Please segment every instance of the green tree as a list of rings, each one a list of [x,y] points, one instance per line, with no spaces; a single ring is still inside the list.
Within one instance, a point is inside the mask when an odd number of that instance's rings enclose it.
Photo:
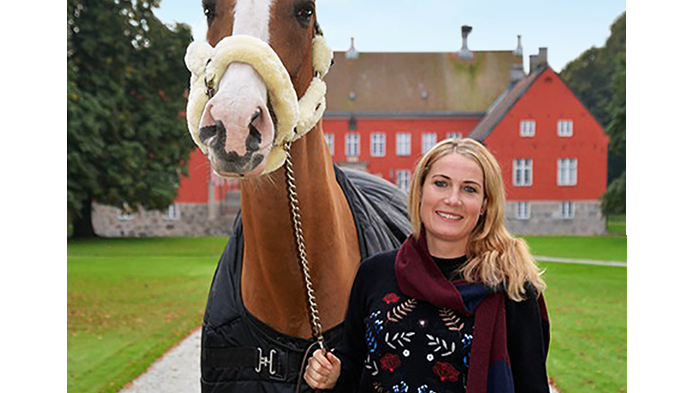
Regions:
[[[126,209],[165,209],[176,197],[180,174],[184,171],[192,146],[182,114],[186,105],[184,94],[187,87],[188,75],[183,59],[187,46],[192,39],[190,27],[181,23],[168,28],[151,11],[161,0],[69,0],[67,14],[68,125],[67,130],[68,220],[74,224],[74,236],[93,236],[91,206],[93,201]]]
[[[617,57],[617,69],[613,81],[614,94],[609,109],[611,120],[606,130],[610,138],[610,151],[617,155],[620,155],[624,157],[626,149],[626,56],[624,52]],[[601,210],[607,216],[614,214],[624,214],[626,211],[626,171],[623,171],[621,175],[614,180],[608,187],[602,198]]]
[[[574,60],[568,63],[562,70],[560,75],[570,88],[604,128],[607,129],[612,119],[610,108],[614,93],[614,84],[613,80],[616,73],[618,56],[625,53],[626,47],[626,13],[622,13],[613,23],[610,28],[611,33],[602,48],[591,47]],[[608,185],[625,170],[625,152],[610,149],[608,160]]]

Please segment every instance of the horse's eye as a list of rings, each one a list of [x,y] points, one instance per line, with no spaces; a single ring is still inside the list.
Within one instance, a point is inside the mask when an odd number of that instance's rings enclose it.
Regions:
[[[311,19],[314,13],[314,10],[313,3],[309,3],[309,4],[303,6],[299,8],[296,12],[296,16],[299,20],[299,21],[304,23],[306,24],[311,22]]]
[[[216,14],[215,11],[215,3],[203,2],[203,7],[204,13],[207,19],[208,24],[211,25],[212,22]]]

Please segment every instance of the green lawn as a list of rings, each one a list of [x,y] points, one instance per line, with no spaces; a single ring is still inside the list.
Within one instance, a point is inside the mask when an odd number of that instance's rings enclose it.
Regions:
[[[545,292],[550,317],[552,337],[548,362],[548,372],[561,392],[565,393],[612,392],[626,392],[627,364],[627,325],[626,321],[627,305],[626,289],[627,269],[620,267],[597,266],[554,263],[541,263],[546,270],[544,277],[548,286]]]
[[[218,238],[176,238],[154,239],[111,239],[68,242],[68,335],[67,339],[68,359],[68,392],[115,392],[142,372],[170,347],[200,325],[211,279],[226,239]]]
[[[148,239],[109,239],[68,242],[68,392],[115,392],[142,372],[165,351],[200,325],[208,291],[218,260],[227,238],[152,238]],[[626,392],[626,284],[627,272],[626,268],[552,263],[542,263],[548,287],[546,293],[552,327],[552,339],[548,364],[549,373],[562,393]],[[572,237],[539,237],[526,237],[534,255],[626,261],[626,236]]]
[[[626,236],[526,236],[524,238],[527,242],[533,255],[561,257],[599,260],[608,261],[627,261],[627,240]]]

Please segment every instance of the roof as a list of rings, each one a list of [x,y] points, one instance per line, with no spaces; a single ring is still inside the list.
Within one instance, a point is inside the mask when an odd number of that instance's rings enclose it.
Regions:
[[[334,52],[334,63],[325,79],[328,87],[326,96],[327,104],[326,114],[332,115],[336,113],[437,113],[445,112],[456,113],[484,113],[503,90],[507,88],[510,78],[510,65],[522,65],[523,59],[510,51],[474,51],[475,57],[470,60],[459,58],[456,53],[442,52],[425,53],[375,52],[360,52],[357,59],[347,59],[344,52]]]
[[[469,137],[477,140],[483,142],[485,139],[523,95],[526,93],[529,88],[548,67],[539,67],[533,72],[513,86],[507,87],[495,101],[482,120],[470,133]]]

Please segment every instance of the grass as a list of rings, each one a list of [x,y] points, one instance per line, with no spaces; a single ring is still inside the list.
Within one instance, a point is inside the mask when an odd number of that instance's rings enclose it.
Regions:
[[[142,372],[156,359],[200,324],[210,283],[219,257],[226,242],[226,238],[151,238],[147,239],[108,239],[68,242],[68,392],[115,392]],[[548,287],[546,295],[552,327],[552,338],[547,370],[562,393],[626,392],[626,284],[627,272],[626,268],[550,263],[542,263]],[[626,261],[626,237],[617,236],[577,237],[539,237],[525,237],[535,255]]]
[[[558,389],[563,393],[614,392],[626,392],[627,371],[627,355],[626,290],[627,268],[614,267],[549,263],[541,263],[546,268],[545,279],[548,286],[545,293],[551,322],[551,332],[552,336],[548,361],[548,374],[553,378]]]
[[[607,261],[627,261],[627,236],[527,236],[524,238],[527,242],[533,255],[562,257],[566,258],[589,259]]]
[[[142,372],[169,348],[201,324],[209,286],[220,254],[227,240],[220,238],[154,238],[150,239],[108,239],[68,242],[68,335],[67,339],[68,359],[68,392],[115,392]]]

